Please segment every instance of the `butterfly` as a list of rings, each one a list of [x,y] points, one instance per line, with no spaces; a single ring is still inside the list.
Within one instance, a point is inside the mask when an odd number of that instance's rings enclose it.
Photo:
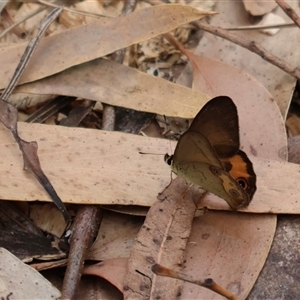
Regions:
[[[232,99],[226,96],[220,96],[212,99],[201,109],[194,119],[189,128],[180,138],[175,149],[174,155],[165,154],[165,161],[170,165],[173,172],[187,181],[198,185],[204,189],[224,199],[233,210],[242,207],[248,206],[256,190],[256,174],[254,173],[253,166],[246,153],[240,150],[239,125],[237,109]]]

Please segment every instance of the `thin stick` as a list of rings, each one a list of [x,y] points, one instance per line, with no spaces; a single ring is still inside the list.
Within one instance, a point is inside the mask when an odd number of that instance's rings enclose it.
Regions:
[[[216,283],[213,279],[210,278],[202,280],[196,280],[194,279],[190,276],[186,274],[178,272],[160,265],[158,264],[154,264],[151,269],[157,275],[173,278],[185,281],[211,290],[225,297],[230,300],[240,300],[240,298],[233,294],[232,293]]]
[[[103,116],[102,129],[105,130],[113,131],[115,129],[116,113],[115,109],[113,106],[107,105],[105,103],[103,111]],[[128,14],[132,13],[135,9],[137,4],[137,0],[125,0],[121,15],[122,16],[128,15]],[[115,61],[119,63],[119,64],[123,64],[124,59],[126,52],[127,48],[123,48],[114,52],[111,57],[112,61]]]
[[[217,36],[221,37],[253,52],[260,56],[265,60],[272,64],[276,66],[285,72],[299,80],[300,80],[300,70],[298,67],[294,67],[289,64],[284,60],[276,56],[254,41],[251,41],[244,38],[226,30],[221,28],[212,26],[202,21],[193,22],[197,27],[210,33]]]
[[[300,19],[296,12],[294,11],[292,7],[283,0],[275,0],[276,2],[282,9],[286,14],[288,16],[289,16],[292,21],[300,28]]]
[[[282,24],[264,25],[251,25],[247,26],[231,27],[222,28],[229,31],[237,31],[254,30],[266,29],[281,28],[288,28],[297,26],[293,23],[285,23],[287,24]]]
[[[1,96],[2,99],[6,101],[9,97],[19,80],[30,60],[30,59],[47,28],[60,13],[63,9],[61,7],[53,10],[41,24],[38,30],[38,32],[37,36],[30,40],[30,41],[25,50],[15,71],[11,80],[8,85],[3,92]]]
[[[80,281],[84,264],[88,250],[91,246],[98,233],[102,218],[102,211],[100,205],[86,205],[80,207],[76,215],[72,230],[71,240],[70,241],[70,250],[68,258],[68,263],[63,282],[60,299],[74,299],[76,295],[76,291]]]

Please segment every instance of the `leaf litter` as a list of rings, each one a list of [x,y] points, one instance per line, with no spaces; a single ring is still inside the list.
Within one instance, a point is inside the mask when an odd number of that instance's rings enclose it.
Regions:
[[[54,202],[61,211],[67,223],[71,221],[70,217],[63,203],[45,174],[44,173],[41,168],[37,152],[38,147],[36,141],[28,142],[20,138],[17,127],[17,115],[18,117],[17,109],[7,101],[11,93],[26,67],[42,35],[45,31],[47,27],[51,22],[61,11],[61,9],[57,9],[50,13],[49,15],[41,25],[38,36],[31,40],[23,55],[11,80],[6,88],[1,95],[0,104],[0,119],[6,128],[10,130],[22,153],[24,164],[24,170],[27,171],[32,172],[43,187],[50,196]]]
[[[275,140],[274,139],[264,143],[268,145],[269,145],[269,149],[274,149],[274,151],[266,151],[263,145],[259,145],[261,146],[256,148],[251,148],[251,146],[249,150],[253,155],[257,155],[265,157],[265,161],[260,161],[260,158],[257,158],[257,164],[256,162],[254,163],[258,166],[262,166],[262,167],[265,171],[265,173],[260,173],[265,175],[263,176],[269,176],[269,172],[267,170],[267,165],[271,163],[271,165],[274,164],[276,165],[275,161],[267,162],[266,158],[270,158],[269,155],[273,155],[271,159],[278,159],[278,151],[276,154],[275,152],[284,147],[285,142],[284,139],[279,138],[277,141]],[[240,116],[240,119],[242,119],[242,124],[244,124],[241,128],[241,132],[247,133],[247,137],[248,139],[250,134],[250,140],[252,140],[251,135],[247,130],[246,127],[248,127],[252,125],[253,123],[249,122],[251,123],[247,124],[248,121],[244,120],[248,111],[251,111],[255,106],[259,107],[259,105],[257,104],[252,104],[251,107],[245,107],[244,109],[242,105],[239,107],[238,108]],[[280,133],[280,135],[281,137],[283,132],[282,128],[283,124],[276,120],[278,120],[278,112],[274,106],[271,110],[271,118],[270,116],[263,116],[263,120],[264,118],[266,123],[267,123],[267,120],[271,120],[272,118],[274,121],[275,127],[279,129]],[[243,293],[247,294],[248,290],[250,289],[253,284],[254,281],[253,280],[249,280],[245,286],[245,283],[239,282],[238,281],[237,285],[230,286],[234,289],[237,289],[237,292],[243,294]],[[253,273],[258,274],[261,267],[262,261],[264,261],[264,258],[267,252],[267,247],[265,247],[270,245],[270,243],[261,248],[261,252],[262,253],[258,254],[259,259],[253,261],[259,262],[257,261],[261,262],[257,265],[260,265],[254,269],[249,268]],[[238,239],[234,239],[229,243],[225,238],[225,245],[221,247],[223,248],[221,249],[225,249],[229,246],[229,248],[227,249],[231,249],[232,246],[230,246],[228,245],[233,245],[236,244],[239,246],[239,241]],[[217,224],[219,223],[218,218],[214,219],[214,217],[212,213],[210,216],[213,225],[210,225],[210,227],[214,227],[216,223]],[[155,151],[153,152],[157,152],[156,143],[157,142],[150,142],[148,146],[144,147],[147,148],[154,148]],[[292,169],[292,167],[286,163],[282,163],[281,166],[285,165],[287,169],[285,170],[290,170],[292,175],[293,173],[295,171],[292,171],[297,169]],[[266,194],[270,191],[270,183],[266,183],[266,184],[262,181],[261,184],[261,186],[266,185]],[[223,275],[225,277],[225,272],[224,272],[217,268],[216,278]],[[267,225],[268,224],[264,225],[270,230],[269,235],[270,236],[272,236],[272,231],[274,230],[275,226]],[[230,228],[235,226],[232,225],[227,228],[225,225],[228,223],[225,220],[224,228],[224,232],[230,232]],[[179,287],[180,286],[177,282],[174,286],[170,281],[165,281],[167,282],[167,285]],[[153,288],[153,290],[151,286],[150,288],[151,289],[151,293],[156,293],[157,286],[155,284]],[[283,189],[282,190],[285,194],[287,183],[283,183],[282,185]],[[201,90],[202,93],[203,91],[211,96],[212,96],[212,91],[205,91],[205,89]],[[277,172],[279,172],[280,165],[279,164],[276,170],[278,170],[276,173],[274,170],[273,176],[276,177]],[[207,237],[207,235],[205,235],[207,232],[206,227],[202,224],[204,232],[204,236],[205,237]],[[247,140],[245,137],[243,142],[242,140],[242,143],[245,143],[245,147],[249,147],[248,143],[247,145]],[[271,224],[275,225],[273,216],[270,215],[269,218],[270,220],[273,219],[270,224]],[[110,138],[106,139],[103,140],[103,143],[109,143],[112,141],[108,139]],[[146,182],[145,180],[146,184],[140,185],[139,189],[140,188],[142,187],[145,189],[147,186],[147,180]],[[222,261],[217,265],[219,266],[221,265],[226,267],[226,264]],[[165,291],[166,292],[163,288],[158,291],[160,292],[162,296]],[[227,68],[229,68],[229,65],[225,66],[224,64],[223,66],[224,70],[227,72]],[[214,198],[210,195],[206,196],[209,198],[209,203],[211,203],[211,199]],[[195,106],[194,104],[196,112],[199,109],[201,104],[200,103],[198,108],[196,104]],[[238,220],[244,220],[241,218],[241,214],[237,214]],[[39,130],[46,130],[44,126],[43,129],[40,126],[36,127],[38,131],[40,127],[41,129]],[[122,135],[121,135],[119,137],[118,135],[116,142],[119,138],[119,141],[122,140]],[[130,139],[128,139],[128,144],[133,143],[133,139],[132,141],[130,137]],[[238,247],[238,253],[241,254],[242,254],[242,250]],[[70,133],[75,131],[67,130],[66,129],[65,133],[70,132]],[[115,91],[115,90],[112,89],[111,95],[114,95]],[[258,116],[256,121],[260,120],[262,116]],[[252,225],[247,224],[248,226],[246,226],[245,225],[246,231],[249,225],[251,228]],[[82,132],[83,135],[86,135],[88,131],[84,131],[86,132]],[[121,200],[128,191],[128,189],[123,196],[123,197],[118,198]],[[210,86],[213,81],[214,83],[213,79],[208,80],[210,81]],[[94,160],[92,157],[91,162],[92,163],[98,160]],[[231,86],[232,89],[232,85],[229,84],[231,83],[226,83],[226,85]],[[150,167],[151,163],[148,162],[147,166]],[[164,166],[166,173],[164,174],[167,174],[167,168]],[[228,219],[230,219],[233,217],[230,215],[229,214]],[[251,274],[254,276],[251,276],[255,279],[257,275],[255,275]],[[169,109],[165,108],[162,110],[169,111]],[[243,108],[246,112],[240,112],[241,109],[243,111]],[[152,193],[153,201],[154,202],[155,200],[155,196],[154,198]],[[146,270],[145,274],[148,275],[148,273],[146,273],[150,270]],[[213,77],[217,75],[212,75],[212,78],[216,78],[218,77]],[[162,166],[158,164],[159,169],[160,168],[163,167]],[[225,83],[220,87],[224,88]],[[175,107],[176,103],[175,103],[171,106],[174,107]],[[63,136],[59,131],[58,135]],[[239,233],[240,234],[246,235],[247,233]],[[239,260],[237,259],[236,258],[237,266]],[[118,183],[116,184],[120,186],[120,182],[116,182]],[[164,183],[160,184],[162,185],[162,186],[167,184]],[[135,143],[140,143],[139,141],[135,141]],[[201,247],[202,250],[208,250]],[[121,159],[122,162],[124,158],[126,159],[126,157],[125,157]],[[153,169],[158,167],[155,166],[153,166]],[[232,234],[231,232],[232,235],[236,236],[236,233]],[[244,291],[239,291],[239,289],[240,288]],[[165,150],[161,152],[163,153],[167,151]],[[137,163],[139,164],[142,160],[142,159]],[[189,217],[193,218],[193,214]],[[178,259],[174,258],[172,258],[176,261]],[[145,110],[147,110],[148,107],[146,106]],[[197,262],[197,264],[201,265],[202,264]],[[210,63],[212,64],[211,60],[207,65]],[[219,92],[219,90],[215,91],[213,92]],[[167,182],[167,176],[165,176],[166,180]],[[130,203],[135,203],[135,201],[133,201]],[[270,182],[272,182],[271,178],[270,177]],[[267,235],[264,231],[265,236],[267,236]],[[271,98],[269,97],[265,97],[269,99]],[[266,111],[268,111],[268,108],[266,108]],[[176,114],[176,109],[174,109],[174,110]],[[173,113],[170,113],[170,115],[173,115]],[[43,136],[43,133],[41,133],[41,136]],[[167,148],[169,147],[167,146],[163,146]],[[68,197],[68,199],[71,199],[71,197]],[[101,98],[100,100],[96,99],[101,102]],[[261,237],[262,240],[265,238]],[[153,276],[151,273],[150,277]],[[280,199],[278,198],[283,197],[281,196],[277,198]],[[230,270],[231,269],[227,267],[227,269],[229,269]],[[145,91],[141,92],[144,93],[145,93]],[[244,136],[241,133],[242,137]],[[123,148],[126,149],[126,146]],[[259,216],[256,217],[259,219]],[[272,240],[272,238],[268,239],[271,240]],[[237,96],[235,94],[235,97],[237,97]],[[76,130],[76,132],[80,132],[78,131]],[[108,136],[112,136],[114,135],[110,135]],[[120,156],[120,152],[119,150],[119,154]],[[128,205],[130,202],[130,201],[129,200]],[[249,217],[252,215],[248,215]],[[151,102],[152,100],[148,101]],[[256,204],[255,202],[252,203]],[[227,76],[228,73],[226,73]],[[221,91],[223,90],[221,89],[220,89]],[[264,98],[263,95],[262,98]],[[168,113],[165,114],[168,115]],[[28,130],[30,130],[29,127]],[[277,130],[276,128],[275,132]],[[64,196],[63,199],[65,199]],[[270,196],[269,200],[271,198]],[[202,238],[203,236],[203,235],[201,236]],[[209,237],[208,240],[210,240]],[[193,262],[194,264],[196,263],[194,262]],[[136,276],[136,274],[133,275]],[[229,277],[228,277],[229,279],[231,278]],[[139,289],[141,287],[140,285]],[[237,87],[237,89],[236,92],[238,89]],[[267,102],[269,101],[264,101]],[[264,132],[265,133],[268,131]],[[107,203],[110,204],[112,203]],[[210,296],[213,297],[215,296]],[[240,98],[242,97],[238,97]]]

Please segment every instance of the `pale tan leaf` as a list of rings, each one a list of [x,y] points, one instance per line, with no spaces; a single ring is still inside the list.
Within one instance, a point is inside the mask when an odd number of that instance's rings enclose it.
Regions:
[[[194,88],[215,96],[222,94],[231,96],[236,102],[238,108],[241,138],[241,144],[245,146],[245,140],[250,143],[243,149],[247,152],[258,156],[251,158],[257,177],[257,191],[252,202],[246,210],[250,211],[251,207],[266,212],[264,205],[271,207],[275,196],[280,202],[282,197],[291,196],[289,206],[292,211],[294,207],[292,198],[293,192],[287,193],[286,188],[274,188],[272,179],[263,182],[266,178],[266,173],[278,178],[278,172],[272,173],[268,170],[264,174],[260,174],[261,169],[256,161],[262,157],[279,159],[279,150],[286,146],[286,138],[282,121],[277,107],[273,105],[272,110],[277,117],[274,121],[276,129],[271,133],[270,126],[265,117],[260,120],[266,125],[256,127],[254,119],[259,122],[259,112],[264,104],[272,98],[268,91],[253,78],[241,70],[217,61],[212,60],[202,56],[197,56],[182,48],[192,63],[194,76],[193,81]],[[209,219],[209,223],[201,227],[203,234],[203,239],[215,240],[214,244],[206,245],[200,240],[193,253],[187,252],[187,260],[192,257],[190,264],[186,267],[185,271],[189,271],[193,277],[200,278],[211,277],[227,289],[243,298],[247,296],[254,284],[262,268],[268,254],[276,228],[276,216],[271,216],[267,219],[261,216],[249,221],[249,215],[239,215],[237,219],[223,212]],[[182,294],[182,300],[188,297],[197,298],[201,295],[205,299],[219,299],[216,295],[209,291],[195,288],[186,284]],[[248,237],[248,228],[243,227],[244,222],[251,228],[268,228],[267,237],[264,231],[261,237],[264,241],[259,252],[255,252],[256,241]],[[282,148],[273,149],[262,147],[257,141],[262,140],[269,145],[277,132]],[[217,197],[213,195],[205,195],[201,202],[201,206],[210,207]],[[199,228],[192,227],[195,233],[199,236]],[[240,240],[242,236],[247,236],[243,244]],[[258,138],[259,133],[265,134],[264,138]],[[281,164],[280,160],[271,162],[275,164]],[[226,238],[226,232],[230,232],[229,238]],[[195,265],[201,265],[201,268],[194,268]],[[222,228],[223,232],[218,232],[218,228]],[[225,205],[221,201],[219,207]],[[197,255],[203,250],[203,255]],[[248,118],[252,113],[253,119]],[[267,129],[262,132],[262,128]],[[255,135],[258,140],[254,140]],[[252,235],[256,236],[256,231]],[[245,260],[250,262],[245,264]],[[253,140],[253,144],[249,141]]]
[[[209,96],[199,92],[169,82],[163,79],[152,76],[114,62],[103,59],[98,59],[93,61],[77,66],[71,68],[65,71],[47,78],[31,83],[20,86],[15,91],[16,93],[49,94],[65,95],[74,96],[97,101],[103,101],[108,104],[130,108],[137,110],[157,113],[162,115],[177,116],[188,118],[194,117],[200,108],[209,100]]]
[[[36,80],[57,73],[70,67],[76,65],[104,56],[115,51],[146,40],[156,36],[170,31],[183,24],[198,20],[215,12],[203,12],[188,6],[178,5],[160,5],[138,10],[126,16],[117,18],[103,18],[88,24],[77,27],[43,39],[20,80],[19,84]],[[0,49],[0,88],[5,88],[13,73],[20,57],[28,43],[24,43]]]
[[[56,97],[56,95],[42,94],[28,94],[14,93],[10,96],[9,100],[12,105],[18,109],[23,110],[25,110],[32,107],[36,107],[38,105],[42,106],[46,102],[51,100]],[[27,114],[25,119],[24,117],[24,121],[25,120],[29,117],[28,116]],[[18,121],[22,121],[20,120],[18,119]]]
[[[153,196],[161,192],[170,182],[170,168],[163,160],[163,155],[141,155],[139,151],[151,153],[166,153],[175,148],[175,144],[163,139],[149,138],[116,132],[107,132],[103,131],[32,124],[19,123],[19,130],[24,138],[35,140],[39,143],[39,156],[42,167],[63,201],[67,203],[114,204],[151,206],[155,201]],[[300,166],[280,161],[265,159],[249,155],[257,175],[257,191],[250,206],[245,211],[250,212],[299,213],[300,208],[298,183],[300,179]],[[2,170],[0,177],[1,181],[0,198],[5,199],[31,201],[38,199],[42,201],[50,201],[49,197],[31,175],[23,171],[22,159],[17,146],[13,141],[6,129],[1,129],[0,134],[0,151],[2,155],[0,159]],[[280,134],[274,135],[274,139],[270,139],[269,144],[265,149],[270,156],[278,157],[278,142]],[[209,207],[227,209],[226,202],[209,194]],[[135,191],[142,191],[141,195]],[[283,202],[282,196],[286,198]]]
[[[159,201],[152,205],[148,213],[145,221],[136,238],[136,240],[132,248],[128,264],[128,273],[125,278],[124,283],[124,299],[175,299],[180,292],[183,282],[164,277],[162,278],[157,276],[151,271],[151,267],[156,263],[172,267],[178,270],[179,266],[183,263],[184,256],[184,252],[189,235],[196,208],[195,204],[204,192],[196,186],[189,187],[182,179],[176,178],[159,196]]]
[[[56,299],[60,297],[60,292],[48,281],[38,272],[18,259],[8,251],[3,248],[0,248],[0,257],[1,265],[0,274],[1,298],[6,299]]]
[[[276,2],[274,1],[256,0],[243,0],[243,3],[245,7],[246,11],[255,16],[260,16],[266,14],[270,12],[278,6]]]
[[[254,165],[254,169],[258,176],[258,189],[253,200],[250,205],[246,210],[251,212],[253,207],[255,212],[262,211],[267,212],[266,207],[272,211],[274,198],[278,199],[285,197],[289,197],[289,211],[293,211],[297,202],[297,195],[295,198],[292,190],[288,191],[287,187],[289,183],[281,180],[281,184],[274,188],[273,180],[277,175],[280,169],[286,173],[286,179],[295,176],[299,167],[287,164],[287,169],[279,166],[286,163],[273,160],[268,166],[267,160],[263,163],[262,158],[286,159],[280,156],[279,152],[285,147],[286,139],[283,122],[279,115],[276,105],[270,108],[277,117],[273,120],[273,125],[264,117],[260,117],[259,112],[271,97],[267,90],[262,86],[253,78],[243,71],[229,65],[200,56],[194,55],[188,51],[184,50],[192,62],[194,69],[194,88],[210,93],[215,96],[221,94],[229,95],[235,100],[238,108],[241,136],[241,142],[245,151],[259,157],[260,163],[256,162],[256,158],[251,159]],[[201,204],[210,207],[214,201],[213,207],[221,209],[227,205],[216,200],[218,198],[213,195],[205,196]],[[272,149],[269,146],[274,140],[274,132],[279,143],[282,143],[282,149],[278,143],[278,149]],[[269,170],[273,167],[278,171],[272,172]],[[259,167],[261,162],[264,166],[263,168]],[[258,126],[256,125],[261,121],[263,123]],[[245,138],[249,145],[245,145]],[[252,114],[252,120],[248,117]],[[281,213],[281,209],[275,211]],[[258,141],[264,141],[260,144]],[[261,138],[258,134],[262,134]],[[217,201],[219,205],[215,205]]]
[[[280,24],[284,24],[286,23],[284,19],[280,16],[276,14],[272,13],[268,13],[263,17],[261,21],[256,24],[258,26],[268,26],[276,24],[276,25]],[[280,31],[280,28],[269,28],[265,29],[261,29],[260,31],[267,34],[272,35],[274,35]]]
[[[272,210],[274,197],[282,202],[283,197],[289,197],[289,208],[293,210],[297,201],[293,196],[293,190],[289,193],[286,187],[290,184],[286,182],[279,186],[274,186],[273,178],[278,177],[279,172],[296,174],[296,170],[291,171],[292,165],[287,172],[278,166],[285,163],[275,160],[268,164],[265,160],[265,172],[260,174],[262,170],[256,160],[262,161],[262,157],[286,160],[286,156],[281,158],[279,152],[286,144],[286,137],[283,124],[277,107],[273,106],[270,110],[276,117],[273,124],[266,122],[267,118],[260,119],[259,112],[264,104],[273,99],[269,92],[253,78],[241,70],[217,61],[212,60],[202,56],[197,56],[187,51],[182,49],[192,63],[194,76],[193,80],[194,88],[215,96],[222,94],[231,96],[237,104],[239,116],[241,143],[245,151],[256,156],[250,158],[253,163],[257,178],[257,191],[252,202],[246,210],[250,212],[252,208],[267,212]],[[276,228],[276,216],[255,216],[254,219],[249,219],[249,215],[240,214],[236,217],[223,212],[209,219],[209,224],[202,224],[201,229],[203,234],[195,248],[191,255],[187,251],[187,259],[192,258],[184,271],[197,278],[204,278],[211,277],[224,287],[242,298],[247,296],[254,284],[262,268],[268,254]],[[190,298],[219,299],[212,292],[195,288],[186,284],[182,294],[182,299]],[[205,195],[201,202],[201,206],[210,207],[212,203],[217,204],[215,195]],[[266,228],[270,231],[261,233],[260,238],[265,241],[258,246],[253,237],[257,236],[257,228]],[[274,141],[274,135],[279,138],[278,148],[273,149],[262,146],[265,141],[267,146]],[[254,120],[259,122],[259,118],[264,125],[256,127]],[[273,173],[271,168],[275,163],[279,170]],[[195,233],[199,238],[199,227],[193,227]],[[201,238],[210,240],[211,244],[205,245]],[[201,268],[194,268],[195,265],[201,265]],[[224,203],[218,202],[220,208]],[[247,118],[252,114],[252,120]],[[271,210],[265,210],[267,205]],[[245,235],[245,241],[240,240]],[[251,234],[252,227],[255,231]],[[204,255],[199,255],[202,250]],[[259,137],[259,133],[265,136]],[[257,141],[253,140],[256,135]],[[264,142],[259,144],[259,140]]]
[[[23,34],[24,32],[28,41],[31,37],[36,35],[38,31],[38,26],[47,15],[49,13],[46,9],[38,14],[35,15],[19,25],[18,27],[23,30]],[[30,3],[23,3],[17,11],[15,15],[14,16],[14,20],[18,21],[19,20],[24,18],[29,15],[34,11],[38,10],[41,6],[37,3],[32,3],[28,2]],[[23,39],[19,38],[18,42],[23,42],[24,38]],[[31,33],[29,34],[26,33]],[[8,34],[7,37],[9,36]]]
[[[135,237],[143,223],[142,219],[131,216],[106,211],[103,217],[99,231],[96,239],[94,243],[89,249],[87,255],[87,259],[92,260],[107,260],[117,258],[129,258],[131,248],[134,242]]]
[[[224,62],[237,67],[247,72],[268,89],[280,107],[281,114],[285,117],[294,89],[297,80],[284,72],[273,65],[267,62],[257,55],[233,43],[217,37],[209,33],[205,33],[199,44],[195,54],[200,54],[213,59]],[[254,41],[267,49],[277,56],[284,59],[291,65],[297,66],[300,58],[300,52],[294,50],[299,48],[300,44],[300,35],[299,28],[280,29],[280,32],[273,36],[267,36],[256,31],[239,31],[238,35]],[[217,1],[215,10],[220,13],[213,17],[210,24],[214,26],[219,26],[225,28],[230,28],[248,25],[252,25],[249,19],[249,15],[245,10],[242,2],[232,1]],[[226,75],[228,79],[226,84],[230,89],[239,89],[239,82],[229,76],[227,70],[223,70],[224,74],[218,72],[218,76]],[[282,10],[277,10],[276,13],[284,19],[290,22],[290,20]],[[245,98],[251,90],[240,89],[240,93],[239,97]],[[299,13],[299,8],[297,2],[292,3],[288,3]],[[252,94],[251,102],[256,100],[252,98],[259,97],[260,93]],[[231,80],[231,84],[227,83]],[[262,99],[260,102],[266,101]]]
[[[41,168],[39,158],[37,154],[38,144],[34,141],[28,142],[20,137],[18,133],[17,118],[18,120],[18,111],[13,105],[6,101],[15,85],[16,81],[21,75],[28,59],[28,54],[26,60],[26,55],[23,55],[20,63],[17,68],[16,72],[11,80],[7,89],[5,89],[1,96],[0,103],[0,119],[2,124],[10,131],[12,136],[19,148],[23,156],[24,170],[32,174],[45,190],[62,213],[66,222],[70,222],[70,217],[63,203],[57,194],[55,190],[47,177]],[[54,12],[56,11],[56,16],[62,9],[60,8],[53,11],[52,20],[55,16]],[[27,54],[35,48],[29,46],[26,48]],[[49,23],[51,14],[49,15],[48,22]],[[45,26],[41,30],[45,30]],[[45,22],[47,21],[45,18]]]
[[[213,96],[226,95],[232,98],[236,105],[238,110],[240,131],[240,138],[242,149],[247,153],[259,157],[279,159],[278,154],[279,149],[286,147],[286,137],[284,125],[277,105],[273,102],[272,95],[254,78],[245,72],[237,68],[222,62],[216,61],[203,56],[198,56],[186,51],[193,63],[194,73],[194,89],[202,91]],[[277,144],[275,149],[269,146],[275,142]],[[267,112],[273,115],[274,119],[267,116]],[[276,131],[276,138],[273,136]]]
[[[33,222],[41,229],[46,232],[50,233],[60,238],[64,232],[66,228],[66,224],[64,220],[63,216],[59,210],[55,205],[49,203],[47,204],[35,204],[30,207],[30,217]]]
[[[221,285],[235,294],[244,299],[250,291],[264,263],[270,248],[276,228],[276,215],[268,215],[246,214],[248,215],[237,214],[233,212],[217,212],[209,211],[203,216],[194,219],[192,232],[187,246],[185,272],[196,278],[212,278]],[[180,299],[221,299],[219,296],[208,290],[185,283],[182,292]]]

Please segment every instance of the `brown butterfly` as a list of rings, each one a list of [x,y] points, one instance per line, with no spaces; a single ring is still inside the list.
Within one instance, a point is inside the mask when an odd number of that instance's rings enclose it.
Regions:
[[[237,109],[233,101],[228,96],[220,96],[212,99],[199,111],[188,130],[180,137],[173,156],[165,155],[165,160],[171,167],[173,172],[187,181],[197,184],[206,190],[224,199],[229,205],[234,210],[240,207],[248,206],[256,190],[256,176],[254,172],[252,164],[244,151],[240,150],[239,127]]]

